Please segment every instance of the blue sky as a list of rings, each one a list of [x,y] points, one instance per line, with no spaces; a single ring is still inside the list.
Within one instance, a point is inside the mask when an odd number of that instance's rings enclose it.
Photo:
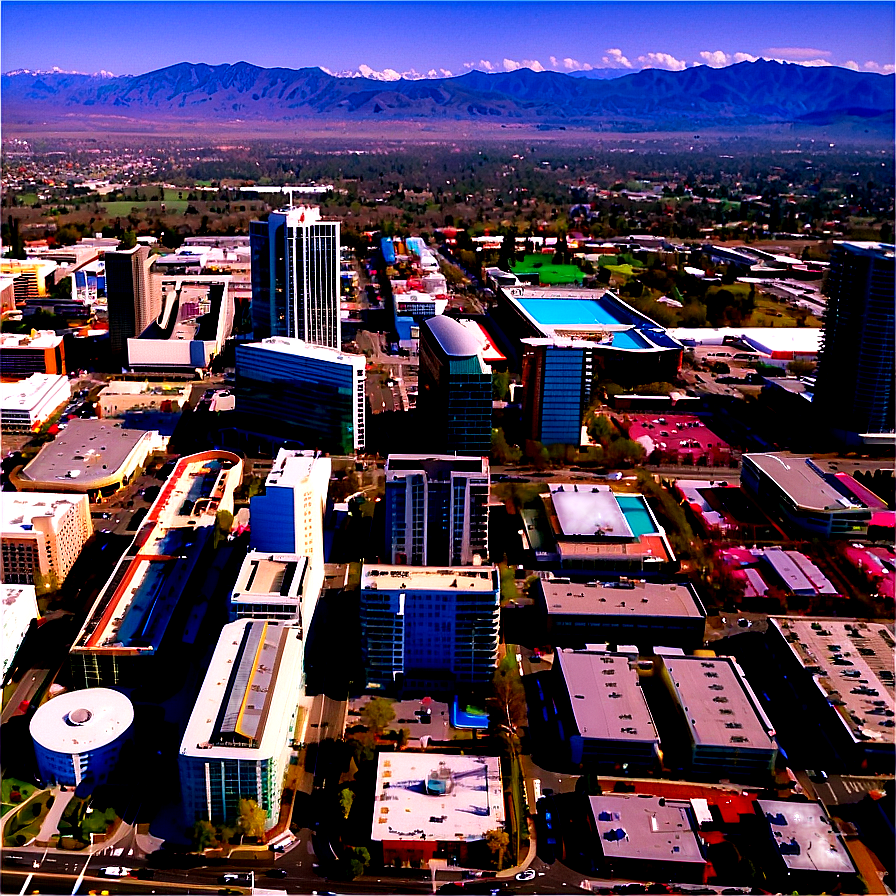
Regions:
[[[894,71],[894,4],[890,2],[518,2],[371,2],[367,3],[223,2],[129,2],[125,0],[53,2],[3,0],[0,10],[2,70],[29,69],[136,74],[184,61],[218,64],[244,60],[262,66],[319,66],[331,72],[389,78],[461,74],[471,69],[506,71],[523,66],[564,71],[592,68],[640,69],[646,67],[681,69],[696,64],[722,65],[763,57],[816,65],[837,64],[865,71]]]

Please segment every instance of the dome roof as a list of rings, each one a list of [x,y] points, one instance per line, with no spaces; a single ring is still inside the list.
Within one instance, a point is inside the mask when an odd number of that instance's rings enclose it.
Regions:
[[[441,315],[425,320],[423,326],[429,329],[447,356],[458,357],[468,357],[480,354],[483,347],[481,341],[469,330],[457,321],[452,318]]]

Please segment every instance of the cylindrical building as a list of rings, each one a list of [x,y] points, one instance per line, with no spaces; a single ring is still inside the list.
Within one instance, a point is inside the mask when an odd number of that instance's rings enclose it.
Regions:
[[[97,783],[105,781],[113,771],[123,745],[129,739],[134,719],[134,709],[129,699],[118,691],[105,688],[93,688],[61,694],[41,706],[35,713],[29,725],[41,777],[46,784],[53,782],[65,785],[79,785],[85,778]]]

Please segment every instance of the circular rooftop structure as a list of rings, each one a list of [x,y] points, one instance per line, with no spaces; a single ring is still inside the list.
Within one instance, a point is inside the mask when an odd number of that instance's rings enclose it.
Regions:
[[[441,315],[426,320],[422,325],[429,329],[446,355],[456,357],[470,357],[479,354],[483,348],[482,340],[478,339],[471,331],[452,318]]]
[[[61,694],[39,707],[30,722],[30,733],[35,742],[45,749],[55,753],[72,754],[81,754],[101,748],[115,741],[129,730],[134,720],[134,710],[131,701],[118,691],[105,688],[92,688]]]

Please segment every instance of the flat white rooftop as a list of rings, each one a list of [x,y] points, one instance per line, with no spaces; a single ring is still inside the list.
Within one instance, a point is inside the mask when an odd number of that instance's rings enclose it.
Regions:
[[[825,512],[853,512],[866,508],[853,493],[839,490],[826,480],[820,470],[809,457],[769,453],[746,454],[745,457],[777,484],[796,504],[801,509],[815,510]]]
[[[37,517],[49,517],[59,520],[73,507],[83,503],[85,496],[77,495],[37,492],[5,492],[0,503],[0,523],[3,535],[12,536],[30,533],[33,529],[33,520]]]
[[[23,349],[48,349],[55,348],[61,344],[64,338],[52,331],[37,331],[35,337],[28,334],[18,334],[6,333],[0,334],[0,351]]]
[[[589,739],[659,744],[659,737],[643,692],[639,685],[637,671],[631,666],[632,658],[626,655],[558,649],[555,654],[568,690],[572,709],[579,735]]]
[[[588,584],[558,583],[542,579],[542,586],[548,615],[630,616],[635,617],[659,616],[701,618],[705,617],[705,612],[692,587],[688,583],[668,584],[639,581],[633,582],[630,587],[619,587],[614,583],[592,583]]]
[[[371,839],[375,841],[439,841],[464,842],[482,839],[487,831],[502,828],[505,820],[503,791],[500,770],[500,761],[497,757],[427,753],[380,753],[378,763]]]
[[[698,746],[775,751],[776,746],[768,732],[774,730],[762,711],[756,698],[736,664],[728,658],[680,657],[664,656],[663,662],[673,683],[679,703],[685,710],[686,719],[695,742]]]
[[[495,592],[498,586],[495,566],[442,568],[438,567],[415,567],[382,565],[372,566],[364,565],[362,569],[361,582],[362,589],[375,590],[448,591],[460,591],[482,593]]]
[[[800,664],[812,674],[817,685],[829,698],[834,709],[854,740],[880,744],[893,744],[896,739],[896,727],[891,727],[896,709],[894,681],[880,677],[883,670],[893,671],[896,640],[890,630],[882,624],[852,620],[815,619],[807,617],[771,617],[769,622],[779,630]]]
[[[308,558],[295,554],[276,554],[257,551],[249,551],[244,559],[233,591],[235,599],[246,600],[256,600],[262,597],[266,600],[299,602],[303,582],[308,566]]]
[[[705,864],[705,860],[700,850],[697,837],[692,827],[689,811],[691,805],[687,802],[640,795],[605,795],[588,797],[600,842],[600,849],[607,858]]]
[[[635,539],[634,534],[610,487],[600,485],[584,487],[551,484],[551,499],[564,536],[593,537],[620,539]]]
[[[756,804],[764,815],[785,864],[790,870],[813,871],[850,874],[855,872],[855,868],[839,835],[834,830],[821,803],[796,803],[788,801],[758,800]]]
[[[315,475],[324,477],[324,482],[329,483],[331,464],[329,458],[322,458],[318,452],[314,451],[290,450],[280,448],[271,470],[266,479],[265,483],[266,487],[279,487],[295,488],[310,481]]]
[[[308,343],[298,338],[277,336],[268,338],[258,342],[246,343],[247,347],[295,357],[348,365],[363,370],[367,359],[363,354],[346,353],[338,349]]]
[[[63,392],[69,392],[67,377],[59,375],[39,373],[35,373],[23,380],[9,383],[0,383],[0,410],[24,410],[34,408],[47,398],[53,391],[65,385]],[[60,402],[66,400],[62,398]]]

